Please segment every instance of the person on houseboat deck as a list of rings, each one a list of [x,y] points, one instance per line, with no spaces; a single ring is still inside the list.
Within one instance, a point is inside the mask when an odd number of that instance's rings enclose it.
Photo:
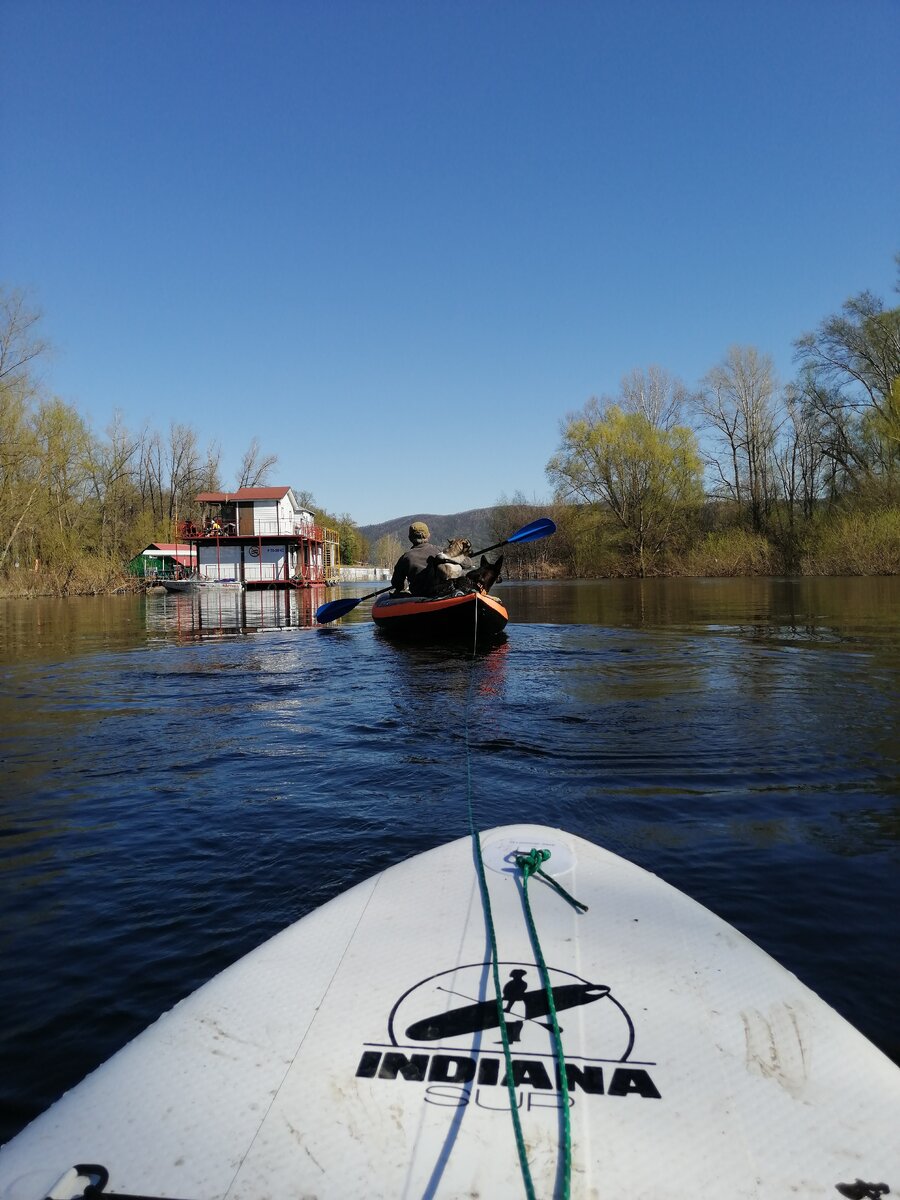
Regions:
[[[429,542],[430,533],[427,524],[419,520],[410,525],[408,535],[412,548],[400,557],[394,569],[391,582],[396,595],[408,590],[410,594],[426,596],[433,594],[434,573],[428,570],[428,558],[440,553],[440,549]]]

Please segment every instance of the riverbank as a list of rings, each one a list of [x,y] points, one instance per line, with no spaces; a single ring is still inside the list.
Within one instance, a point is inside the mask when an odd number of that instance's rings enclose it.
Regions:
[[[91,562],[65,568],[57,568],[41,565],[27,569],[14,567],[0,576],[0,598],[12,599],[37,597],[98,596],[128,593],[138,593],[144,589],[145,581],[129,574],[121,566]]]
[[[550,545],[507,549],[504,571],[505,577],[553,580],[632,578],[844,577],[900,575],[900,507],[891,504],[836,512],[764,533],[730,523],[703,530],[684,526],[656,550],[644,549],[643,564],[625,541],[622,530],[612,522],[608,513],[565,505],[552,511],[558,529]]]
[[[770,556],[758,553],[739,557],[726,555],[709,557],[700,562],[693,555],[688,562],[667,564],[664,569],[650,569],[644,577],[650,579],[754,579],[875,578],[900,576],[900,563],[889,561],[871,563],[865,561],[810,563],[811,569],[796,571],[779,568]],[[48,577],[17,578],[13,576],[0,580],[0,600],[35,599],[43,598],[52,599],[133,594],[154,590],[147,581],[124,574],[108,580],[80,580],[61,585]],[[503,578],[510,582],[578,582],[637,579],[640,573],[621,563],[620,569],[572,574],[559,564],[544,563],[532,570],[503,572]]]
[[[644,575],[651,578],[694,578],[871,577],[900,575],[900,509],[890,506],[870,511],[849,511],[805,529],[802,535],[777,539],[736,527],[714,530],[665,549],[646,561]],[[641,574],[637,561],[618,541],[612,529],[599,523],[577,527],[572,522],[573,509],[555,512],[559,529],[549,545],[506,548],[503,576],[511,580],[542,580],[546,581],[635,578]],[[87,557],[64,567],[36,563],[28,568],[14,566],[0,575],[0,598],[51,597],[109,595],[143,591],[146,581],[125,572],[124,565],[113,560]]]

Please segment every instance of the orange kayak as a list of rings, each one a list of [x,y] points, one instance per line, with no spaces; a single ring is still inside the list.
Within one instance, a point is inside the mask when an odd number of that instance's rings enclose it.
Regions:
[[[503,630],[508,620],[508,613],[500,600],[488,594],[474,592],[464,595],[440,597],[380,596],[372,606],[372,616],[379,629],[405,637],[430,637],[438,640],[446,638],[474,637],[480,640],[496,636]]]

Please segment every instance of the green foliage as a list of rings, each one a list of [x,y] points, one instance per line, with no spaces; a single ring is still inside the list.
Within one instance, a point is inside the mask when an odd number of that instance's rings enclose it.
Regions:
[[[616,399],[593,400],[563,423],[560,446],[546,468],[557,495],[550,512],[559,529],[553,539],[506,548],[504,574],[515,578],[670,573],[730,575],[794,572],[841,574],[898,573],[900,564],[900,308],[890,308],[870,292],[861,292],[796,343],[802,375],[780,393],[769,358],[752,347],[733,348],[706,376],[694,397],[661,367],[633,371],[623,379]],[[165,434],[148,429],[132,434],[116,416],[102,436],[93,432],[75,408],[43,392],[37,367],[48,346],[39,335],[40,317],[20,291],[0,289],[0,594],[111,590],[124,580],[124,565],[149,541],[174,541],[175,519],[200,519],[193,500],[198,491],[219,490],[219,454],[214,442],[204,447],[192,427],[173,423]],[[434,537],[471,536],[480,546],[499,541],[547,509],[519,493],[490,509],[430,520]],[[321,525],[337,534],[343,564],[370,560],[369,545],[350,514],[332,515],[295,487],[298,498]],[[371,529],[378,564],[391,565],[402,552],[408,520]],[[273,462],[253,438],[241,466],[244,482],[262,481]],[[698,433],[703,441],[711,494],[704,499]],[[693,412],[697,430],[679,423],[687,410]]]
[[[351,565],[368,559],[369,551],[368,543],[349,513],[337,515],[331,513],[319,506],[310,491],[294,488],[294,494],[300,506],[311,512],[317,525],[335,533],[338,537],[339,549],[339,562],[343,565]]]
[[[900,575],[900,505],[868,511],[852,510],[836,514],[818,529],[817,535],[802,564],[804,575]]]
[[[896,473],[900,467],[900,374],[893,380],[890,390],[878,406],[874,406],[864,414],[861,420],[861,430],[864,443],[872,445],[872,457],[886,465],[888,474]]]
[[[29,308],[23,293],[0,290],[0,593],[28,594],[108,591],[127,584],[124,567],[136,552],[152,541],[175,541],[176,522],[200,517],[194,498],[198,492],[219,490],[219,452],[214,442],[202,448],[197,433],[190,426],[173,423],[165,434],[147,429],[135,436],[116,417],[103,436],[95,434],[75,408],[43,392],[36,368],[47,346],[37,335],[40,314]],[[241,468],[257,481],[271,467],[272,457],[263,458],[254,439]]]
[[[559,504],[554,507],[552,515],[558,530],[547,546],[547,553],[553,555],[564,568],[566,574],[580,578],[621,574],[622,568],[622,557],[616,544],[617,533],[608,514],[592,505]]]
[[[661,430],[640,412],[626,413],[615,404],[603,409],[592,400],[581,413],[570,417],[563,430],[561,448],[548,464],[547,473],[561,500],[571,496],[592,505],[602,505],[617,519],[641,575],[666,545],[679,510],[698,504],[702,498],[702,465],[694,433],[684,425]]]
[[[777,554],[765,536],[747,529],[736,527],[706,533],[688,550],[679,563],[679,573],[699,577],[768,575],[778,573],[780,566]]]

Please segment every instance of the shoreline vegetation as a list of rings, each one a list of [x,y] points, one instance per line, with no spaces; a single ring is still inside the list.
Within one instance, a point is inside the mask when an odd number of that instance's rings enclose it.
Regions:
[[[633,578],[855,577],[900,575],[900,505],[866,513],[846,511],[813,525],[802,548],[790,547],[790,555],[763,535],[735,526],[698,532],[695,541],[671,549],[642,574],[632,555],[616,547],[608,514],[582,512],[558,505],[540,507],[540,514],[548,514],[557,522],[556,547],[506,547],[503,574],[505,580],[587,580]],[[84,556],[63,571],[42,565],[8,569],[0,578],[0,599],[127,594],[143,593],[153,582],[128,574],[118,562]],[[534,518],[538,510],[534,505],[499,505],[493,518],[499,534]]]
[[[547,543],[507,547],[503,575],[509,579],[588,579],[633,577],[872,576],[900,574],[900,310],[865,290],[794,342],[798,376],[784,385],[777,379],[771,358],[752,346],[733,345],[692,389],[656,364],[626,374],[615,394],[595,397],[560,422],[560,444],[545,466],[555,499],[547,506],[518,494],[488,509],[487,520],[496,541],[538,515],[550,515],[559,529]],[[127,564],[151,542],[171,543],[180,520],[199,520],[197,493],[223,490],[217,443],[203,444],[193,427],[173,422],[164,435],[148,426],[130,431],[117,412],[102,434],[95,433],[75,407],[46,392],[39,372],[50,346],[39,333],[41,316],[21,290],[0,287],[0,598],[110,594],[143,590],[147,582],[128,573]],[[295,487],[296,496],[320,523],[339,531],[341,563],[391,567],[405,548],[395,530],[370,546],[350,514],[333,515],[319,506],[311,494]],[[266,485],[277,460],[251,438],[233,488]]]

